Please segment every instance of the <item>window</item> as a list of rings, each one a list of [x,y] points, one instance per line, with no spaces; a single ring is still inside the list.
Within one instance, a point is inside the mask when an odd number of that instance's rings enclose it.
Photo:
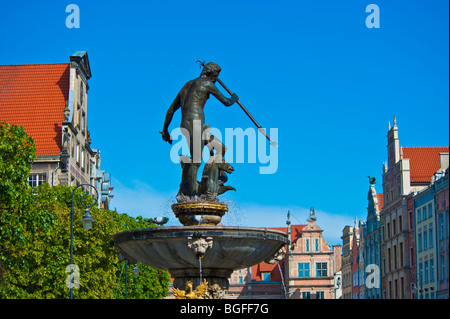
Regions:
[[[423,234],[423,248],[424,250],[428,249],[428,240],[427,231],[424,231]]]
[[[81,120],[81,107],[82,106],[78,105],[77,110],[77,127],[80,128],[81,124],[80,126]]]
[[[423,264],[421,263],[419,263],[419,271],[418,275],[419,279],[419,284],[423,284]]]
[[[80,144],[77,140],[76,145],[76,162],[79,163],[80,161]]]
[[[310,277],[310,264],[308,263],[299,263],[298,266],[298,277],[302,278],[306,278]]]
[[[317,262],[316,265],[316,277],[327,277],[328,274],[327,269],[327,263],[325,262]]]
[[[404,297],[404,279],[405,278],[401,277],[401,285],[400,290],[401,288],[400,294],[400,298],[403,299]]]
[[[238,279],[239,284],[243,284],[244,281],[243,276],[239,276]]]
[[[418,236],[418,244],[417,242],[418,246],[418,250],[419,252],[422,251],[422,235],[421,232]]]
[[[446,226],[445,227],[446,233],[446,237],[450,236],[449,235],[449,213],[448,209],[445,213],[446,217],[445,218],[445,222]]]
[[[430,224],[429,233],[428,231],[429,235],[429,239],[428,244],[429,244],[429,248],[432,248],[433,246],[433,233],[432,224]]]
[[[85,130],[86,128],[86,116],[84,111],[82,111],[81,116],[81,132],[84,134],[86,134]]]
[[[394,283],[395,294],[394,298],[397,299],[398,297],[398,280],[396,279],[395,278]]]
[[[393,223],[393,235],[397,234],[396,233],[396,221],[394,218]]]
[[[420,207],[417,211],[417,221],[418,223],[422,221],[422,210]]]
[[[434,270],[434,259],[430,259],[429,263],[430,267],[430,280],[431,282],[435,281]]]
[[[311,299],[311,295],[310,291],[303,291],[302,294],[302,299]]]
[[[439,214],[439,239],[442,240],[444,239],[444,216],[443,214]]]
[[[392,298],[393,299],[392,285],[392,281],[389,281],[389,298]]]
[[[262,275],[262,281],[266,282],[270,281],[270,273],[268,272],[262,272],[261,277]]]
[[[433,215],[432,206],[430,203],[428,206],[428,218],[431,218]]]
[[[81,148],[81,168],[84,169],[85,167],[85,152],[84,148]]]
[[[310,248],[309,246],[310,242],[309,244],[309,239],[306,239],[305,250],[307,252],[309,252]]]
[[[399,268],[397,266],[397,247],[398,246],[394,245],[394,269],[395,269]]]
[[[403,228],[402,221],[402,216],[399,216],[398,219],[399,232],[402,232]]]
[[[403,267],[403,243],[400,243],[400,249],[399,247],[400,251],[400,267]]]
[[[80,104],[83,105],[84,101],[84,86],[82,82],[80,80]]]
[[[28,179],[28,182],[31,187],[35,187],[41,185],[46,182],[47,182],[46,175],[47,174],[31,174]]]
[[[388,248],[388,255],[387,253],[388,257],[387,255],[388,259],[388,271],[390,272],[392,270],[391,267],[391,250],[392,249]]]
[[[387,238],[390,238],[391,236],[390,223],[387,223]]]
[[[429,282],[429,274],[428,261],[425,261],[424,264],[424,282],[427,283]]]
[[[316,299],[325,299],[324,292],[325,291],[317,291],[316,294]]]
[[[315,251],[319,251],[319,239],[315,239]]]
[[[445,262],[445,258],[444,256],[440,256],[441,264],[441,274],[440,281],[442,282],[446,279],[445,276],[446,272],[445,265],[446,267]]]

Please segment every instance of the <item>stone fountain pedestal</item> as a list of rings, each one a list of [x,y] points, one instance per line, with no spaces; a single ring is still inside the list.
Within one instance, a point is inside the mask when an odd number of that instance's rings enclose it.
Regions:
[[[185,226],[190,226],[194,225],[201,226],[215,226],[221,222],[221,219],[228,210],[228,206],[224,203],[208,202],[189,202],[185,203],[180,203],[171,205],[173,211],[175,215],[181,223]]]
[[[283,251],[288,241],[287,233],[266,228],[223,226],[217,226],[228,207],[223,203],[200,202],[175,204],[171,208],[184,226],[176,226],[131,230],[114,234],[114,243],[120,260],[127,260],[131,264],[139,262],[158,269],[168,270],[174,280],[173,285],[174,289],[184,290],[190,281],[194,288],[199,286],[205,279],[208,283],[208,293],[202,298],[225,298],[228,290],[230,276],[234,270],[250,267],[263,261],[270,261]],[[194,225],[196,221],[200,225]]]

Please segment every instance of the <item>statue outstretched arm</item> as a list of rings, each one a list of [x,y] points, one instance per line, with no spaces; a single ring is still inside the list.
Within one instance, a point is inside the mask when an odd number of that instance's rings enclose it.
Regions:
[[[162,132],[160,132],[162,135],[163,140],[169,142],[169,144],[172,144],[172,140],[170,135],[168,131],[168,128],[172,120],[174,114],[176,110],[177,110],[181,107],[180,94],[179,92],[176,97],[170,106],[166,114],[166,115]]]
[[[226,98],[217,88],[213,83],[210,83],[208,86],[209,93],[210,93],[214,96],[221,102],[226,106],[230,106],[236,102],[239,98],[234,92],[231,96],[231,98]]]

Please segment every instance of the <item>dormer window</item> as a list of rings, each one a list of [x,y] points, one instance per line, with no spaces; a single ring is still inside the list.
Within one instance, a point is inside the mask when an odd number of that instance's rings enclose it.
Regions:
[[[82,106],[84,102],[84,85],[82,81],[80,83],[80,94],[79,99],[81,107]]]

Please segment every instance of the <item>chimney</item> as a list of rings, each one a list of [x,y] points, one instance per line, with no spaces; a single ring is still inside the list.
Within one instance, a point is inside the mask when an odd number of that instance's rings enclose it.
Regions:
[[[440,153],[439,155],[440,165],[440,169],[445,171],[449,166],[449,153]]]

